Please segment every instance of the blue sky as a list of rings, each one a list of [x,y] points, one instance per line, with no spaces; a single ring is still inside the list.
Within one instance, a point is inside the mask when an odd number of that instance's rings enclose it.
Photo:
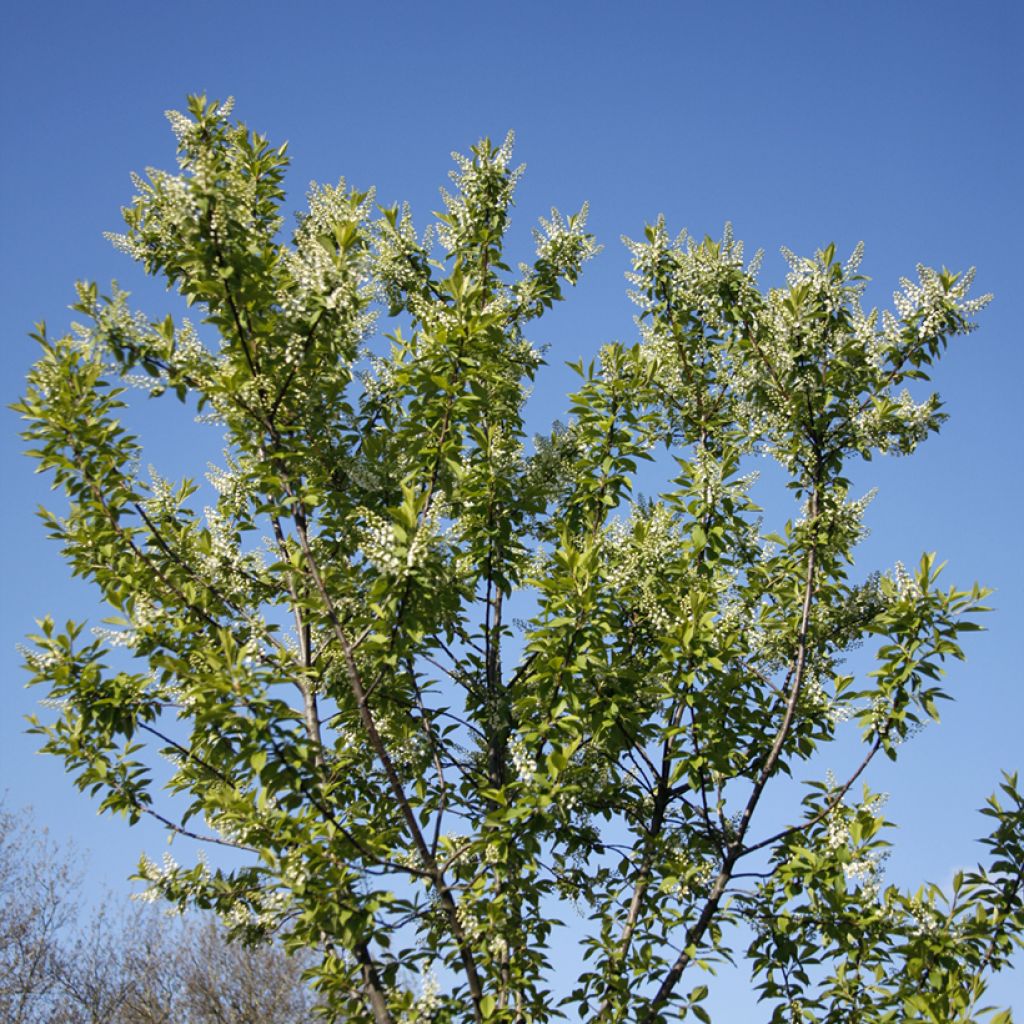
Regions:
[[[537,395],[541,420],[559,415],[570,380],[561,361],[594,355],[601,342],[635,337],[623,276],[628,261],[620,241],[663,211],[671,228],[718,235],[727,219],[751,249],[766,248],[765,282],[782,277],[781,244],[805,255],[833,240],[842,254],[864,239],[871,303],[886,304],[900,274],[912,275],[916,263],[978,268],[977,291],[997,294],[977,333],[955,346],[934,377],[951,421],[914,459],[879,461],[855,473],[858,485],[879,487],[861,560],[864,571],[934,550],[949,561],[949,578],[996,587],[988,633],[970,639],[969,660],[950,680],[959,701],[946,709],[943,724],[915,739],[897,773],[876,773],[874,785],[891,793],[888,815],[902,825],[891,869],[903,881],[944,878],[980,854],[972,840],[984,827],[974,811],[997,783],[1000,769],[1023,769],[1024,679],[1017,646],[1024,620],[1024,564],[1020,525],[1024,294],[1017,251],[1024,226],[1023,7],[1014,2],[715,3],[344,3],[68,3],[9,6],[0,51],[2,117],[0,303],[3,401],[15,401],[34,349],[26,336],[36,319],[65,330],[75,279],[120,280],[155,317],[172,304],[103,239],[131,195],[129,171],[173,164],[173,140],[161,113],[194,92],[237,97],[236,114],[277,142],[291,141],[290,204],[298,207],[309,179],[377,186],[380,201],[410,200],[418,227],[426,226],[450,166],[449,152],[515,129],[518,157],[528,165],[513,224],[513,244],[527,249],[530,226],[553,205],[570,212],[589,199],[591,228],[605,247],[570,300],[543,321],[534,340],[551,344],[549,378]],[[91,614],[89,594],[70,579],[32,514],[48,489],[20,452],[16,417],[6,412],[1,433],[5,554],[0,645],[0,786],[12,806],[33,803],[39,820],[91,853],[90,885],[123,888],[142,848],[158,854],[164,841],[154,832],[98,817],[21,730],[38,695],[24,691],[14,645],[45,611],[61,618]],[[155,420],[154,459],[170,472],[189,469],[190,428]],[[1024,1009],[1024,985],[1009,978],[996,991]]]

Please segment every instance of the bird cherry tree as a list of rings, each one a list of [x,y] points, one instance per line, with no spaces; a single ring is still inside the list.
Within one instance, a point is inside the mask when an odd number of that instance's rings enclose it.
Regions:
[[[117,246],[186,299],[199,321],[135,312],[125,291],[79,284],[74,329],[59,339],[38,328],[39,357],[19,405],[33,455],[69,501],[43,517],[74,573],[93,581],[113,618],[101,631],[43,618],[26,663],[58,709],[33,725],[81,789],[100,795],[103,809],[230,849],[216,864],[142,861],[140,875],[159,899],[215,910],[243,941],[278,934],[291,948],[316,951],[315,981],[333,1015],[350,1021],[543,1022],[568,1014],[595,1022],[711,1020],[705,1000],[721,960],[744,961],[771,1022],[976,1021],[990,974],[1008,966],[1024,929],[1024,803],[1011,776],[991,803],[987,864],[910,893],[884,880],[887,821],[864,780],[875,757],[902,758],[905,740],[945,698],[943,668],[983,610],[984,590],[946,586],[935,556],[879,574],[852,571],[867,499],[850,494],[849,465],[881,453],[911,454],[942,422],[939,399],[909,394],[987,300],[967,298],[971,276],[919,268],[919,282],[903,281],[892,312],[863,311],[859,250],[843,264],[830,246],[809,259],[790,254],[787,285],[763,290],[736,240],[672,239],[660,219],[628,244],[639,341],[605,345],[580,375],[564,424],[528,440],[526,399],[545,362],[528,335],[597,250],[581,213],[540,222],[534,261],[511,270],[503,250],[516,179],[509,140],[458,156],[443,211],[421,237],[407,208],[375,206],[372,192],[316,185],[290,236],[283,227],[285,151],[231,119],[229,106],[197,97],[170,118],[178,143],[178,170],[139,177]],[[220,434],[223,457],[200,484],[159,476],[121,420],[130,391],[176,397]],[[751,496],[752,465],[767,457],[786,475],[793,505],[762,513]],[[878,645],[870,671],[847,674],[843,655],[866,639]],[[825,774],[822,755],[837,740],[836,759],[860,749],[843,774]],[[642,462],[646,479],[668,467],[653,499],[633,489]]]

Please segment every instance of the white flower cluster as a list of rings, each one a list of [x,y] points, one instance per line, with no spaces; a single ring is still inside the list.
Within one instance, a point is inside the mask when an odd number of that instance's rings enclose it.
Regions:
[[[835,277],[822,257],[812,258],[798,257],[785,246],[780,250],[790,267],[786,282],[791,289],[808,285],[826,312],[833,316],[851,305],[856,305],[865,288],[865,281],[850,280],[859,267],[863,257],[864,243],[859,241],[843,267],[843,274]]]
[[[168,360],[171,367],[179,371],[188,373],[198,377],[204,376],[205,367],[209,354],[200,340],[193,324],[189,319],[184,318],[175,334],[174,345]]]
[[[244,600],[250,588],[249,573],[259,571],[262,567],[262,559],[258,552],[244,553],[239,550],[238,533],[231,519],[218,507],[204,507],[204,514],[209,551],[200,543],[201,536],[197,529],[192,528],[179,534],[177,541],[181,557],[191,565],[198,567],[208,581],[222,593],[238,601]]]
[[[662,891],[666,894],[681,900],[686,898],[695,892],[700,893],[712,878],[715,872],[714,864],[701,860],[683,859],[681,863],[677,863],[673,865],[674,876],[662,883]]]
[[[602,381],[607,385],[612,385],[622,380],[621,361],[617,357],[616,347],[612,345],[603,345],[600,350],[598,356]]]
[[[719,613],[712,626],[712,635],[721,644],[727,646],[729,642],[729,638],[739,633],[746,637],[752,628],[750,609],[741,597],[735,597],[727,600],[721,605]],[[748,641],[747,646],[749,650],[756,650]]]
[[[118,648],[133,649],[138,640],[138,635],[136,631],[123,629],[114,629],[96,626],[91,629],[92,634],[110,648]]]
[[[246,510],[251,498],[250,486],[247,474],[247,461],[236,462],[229,451],[224,451],[225,466],[221,467],[209,462],[206,476],[208,481],[218,493],[224,513],[236,517]]]
[[[836,495],[837,500],[824,502],[823,507],[819,508],[819,524],[826,529],[831,543],[838,547],[852,547],[868,535],[868,531],[863,522],[866,511],[877,495],[877,489],[873,488],[860,498],[849,501],[841,494]]]
[[[717,505],[726,494],[726,490],[721,461],[704,446],[698,446],[691,467],[692,490],[702,495],[705,504],[711,506]],[[730,483],[729,492],[740,497],[758,479],[755,472]]]
[[[428,226],[421,241],[417,236],[408,204],[403,204],[393,226],[387,219],[375,223],[373,258],[374,279],[379,290],[378,298],[385,301],[396,300],[410,292],[415,292],[418,286],[425,278],[425,266],[433,235],[432,229]]]
[[[130,613],[130,617],[133,625],[137,631],[143,631],[159,626],[164,617],[164,613],[145,592],[137,591],[133,595]]]
[[[454,151],[451,155],[457,168],[448,175],[457,189],[454,195],[442,188],[441,193],[449,222],[438,224],[437,235],[440,242],[451,253],[473,243],[481,217],[489,217],[496,211],[504,214],[511,204],[514,192],[525,166],[509,169],[514,142],[514,133],[510,131],[501,147],[486,156],[475,156],[474,160]]]
[[[149,883],[149,887],[140,893],[133,894],[132,899],[143,902],[155,902],[166,897],[170,888],[178,880],[181,869],[169,852],[165,852],[159,865],[145,854],[141,857],[139,876]]]
[[[877,373],[881,373],[884,369],[898,337],[895,318],[887,311],[883,311],[881,318],[882,328],[878,329],[880,317],[877,310],[872,310],[866,314],[857,302],[850,310],[850,326],[852,337],[860,351],[864,353],[869,366]]]
[[[928,435],[936,423],[937,404],[934,397],[929,397],[920,402],[915,402],[909,392],[904,388],[898,396],[868,403],[854,415],[852,422],[856,433],[856,444],[861,449],[874,448],[885,454],[903,455],[910,454]]]
[[[922,595],[922,590],[917,581],[911,576],[902,562],[897,560],[892,571],[892,578],[896,586],[898,596],[902,600],[918,600]]]
[[[143,501],[143,507],[152,518],[157,519],[175,516],[181,504],[171,482],[159,475],[152,465],[147,468],[151,477],[148,487],[151,496]]]
[[[429,753],[429,745],[426,737],[422,731],[410,725],[410,720],[400,715],[382,715],[376,719],[376,726],[379,734],[387,747],[392,760],[400,767],[414,774],[421,770]]]
[[[424,356],[443,352],[448,345],[448,334],[457,332],[462,326],[458,313],[442,302],[436,301],[415,292],[409,298],[409,309],[413,317],[423,325],[424,329],[415,335],[417,354]]]
[[[539,580],[545,578],[552,563],[551,552],[539,544],[533,550],[528,557],[525,567],[525,575],[528,580]]]
[[[238,552],[234,525],[220,510],[211,506],[205,506],[204,511],[204,516],[207,522],[211,550],[207,560],[208,566],[212,572],[219,572],[223,563],[229,563],[236,564],[238,560]]]
[[[269,893],[261,894],[260,901],[256,907],[240,901],[236,902],[226,913],[222,913],[222,919],[229,929],[236,931],[247,930],[255,927],[263,931],[276,929],[292,903],[287,893],[278,890]]]
[[[367,528],[362,537],[362,548],[368,559],[381,573],[398,576],[405,567],[406,561],[400,548],[392,523],[377,514],[366,512]]]
[[[728,371],[722,347],[716,343],[716,337],[724,337],[731,329],[726,315],[736,288],[751,288],[763,254],[758,253],[747,270],[743,270],[743,244],[733,238],[731,225],[727,224],[721,242],[709,244],[695,242],[684,230],[674,241],[669,238],[663,216],[649,228],[645,243],[623,238],[632,258],[632,271],[625,276],[631,285],[630,298],[643,311],[636,318],[647,356],[658,361],[659,383],[672,393],[685,398],[688,373],[680,359],[678,348],[681,342],[688,349],[699,345],[699,361],[708,361],[716,376],[722,378]],[[695,318],[710,330],[695,332],[689,330],[690,318]],[[681,324],[687,325],[681,336],[675,328]],[[688,351],[684,359],[692,361],[696,353]],[[702,387],[699,381],[692,381],[692,388]]]
[[[420,993],[414,1003],[408,1016],[404,1018],[407,1024],[419,1024],[425,1022],[432,1021],[441,1007],[440,986],[432,967],[428,966],[424,971],[420,980]]]
[[[134,201],[138,205],[148,200],[152,203],[147,221],[159,233],[161,240],[166,242],[188,236],[196,214],[196,210],[188,183],[184,177],[170,174],[154,167],[146,167],[147,181],[134,172],[131,176],[132,182],[139,194]],[[146,245],[127,236],[107,235],[114,247],[138,260],[145,260],[149,254]]]
[[[912,930],[912,935],[921,936],[935,933],[940,927],[940,918],[933,908],[918,898],[910,901],[908,910],[916,925]]]
[[[181,144],[191,140],[197,127],[196,122],[182,112],[175,110],[165,110],[165,115],[177,140]],[[224,118],[229,117],[234,108],[235,101],[233,97],[229,97],[224,101],[218,104],[213,111],[217,116]]]
[[[442,538],[438,531],[439,515],[436,505],[421,520],[412,536],[405,539],[400,539],[397,525],[380,515],[364,508],[359,510],[360,516],[366,525],[361,534],[361,547],[366,558],[380,573],[402,579],[424,563],[425,556],[441,542]]]
[[[65,697],[59,698],[43,698],[38,701],[39,706],[58,711],[64,711],[71,703],[70,699]]]
[[[571,818],[574,814],[582,808],[582,802],[578,792],[568,792],[562,789],[558,794],[558,805],[567,820]]]
[[[500,477],[513,478],[521,472],[524,448],[519,438],[509,433],[499,424],[494,424],[488,434],[488,442],[486,467],[488,472]]]
[[[140,310],[131,310],[127,303],[127,293],[115,288],[111,301],[93,306],[91,311],[97,322],[96,329],[75,320],[71,325],[76,345],[82,352],[91,352],[97,341],[97,333],[109,334],[119,338],[136,338],[149,332],[149,321]],[[79,286],[76,290],[81,301],[85,299],[84,290]]]
[[[413,846],[392,855],[394,862],[399,865],[412,869],[418,869],[422,867],[422,858],[419,852]],[[427,877],[420,875],[418,880],[422,886],[429,889],[432,885],[431,880]]]
[[[169,901],[171,906],[167,913],[181,913],[187,904],[207,891],[213,877],[201,853],[197,871],[187,871],[181,868],[169,853],[165,853],[159,865],[145,855],[141,859],[139,876],[150,884],[142,893],[133,894],[132,899],[143,902]],[[291,910],[294,901],[288,889],[274,889],[248,893],[245,900],[238,899],[228,909],[219,911],[225,924],[233,931],[258,929],[264,931],[276,929]]]
[[[183,142],[192,135],[196,126],[195,122],[190,118],[181,112],[176,110],[166,110],[165,116],[169,123],[172,131],[179,143]]]
[[[459,901],[456,910],[456,917],[468,941],[476,944],[483,936],[485,932],[485,926],[478,916],[475,909],[468,900],[468,894],[464,894],[463,898]]]
[[[227,416],[225,410],[214,409],[213,411],[205,412],[197,415],[193,418],[193,422],[199,425],[218,427],[226,427],[228,422]]]
[[[858,241],[843,267],[843,274],[844,278],[849,279],[856,275],[862,262],[865,249],[864,241]]]
[[[266,812],[252,815],[254,820],[247,820],[246,816],[229,811],[217,809],[208,809],[204,815],[204,820],[208,827],[213,830],[221,837],[232,842],[247,843],[250,837],[250,826],[254,825],[257,832],[261,825],[271,824],[271,816]]]
[[[869,718],[870,723],[874,732],[878,732],[887,727],[890,722],[892,708],[889,700],[884,696],[880,695],[873,698],[871,704]],[[898,742],[897,738],[894,742]]]
[[[836,851],[847,847],[851,840],[850,819],[858,814],[878,815],[887,798],[886,794],[871,794],[854,809],[841,804],[832,809],[828,816],[825,838],[826,850]],[[877,851],[867,851],[843,864],[844,875],[848,881],[860,890],[862,896],[869,901],[876,899],[880,888],[882,872],[882,855]],[[830,789],[835,787],[835,777],[829,772],[826,779]]]
[[[801,710],[814,719],[823,714],[833,726],[847,720],[850,716],[850,711],[848,707],[835,701],[824,688],[820,675],[816,673],[809,676],[805,681],[801,691],[800,698]]]
[[[917,329],[919,337],[925,338],[954,331],[958,333],[971,330],[974,325],[968,320],[992,300],[991,294],[972,299],[965,298],[975,276],[974,267],[963,274],[953,286],[947,289],[940,273],[929,267],[917,265],[919,281],[915,283],[906,278],[900,280],[901,290],[894,293],[893,302],[899,314],[907,324],[918,320]]]
[[[183,174],[175,175],[147,167],[148,181],[133,175],[137,193],[132,203],[140,216],[130,235],[108,235],[114,245],[134,258],[151,264],[181,253],[182,240],[195,238],[201,210],[208,218],[207,228],[222,241],[230,235],[231,244],[245,250],[258,250],[270,244],[280,225],[280,217],[267,212],[266,206],[258,200],[260,188],[257,177],[248,173],[244,126],[218,126],[211,146],[192,120],[179,112],[169,112],[168,116],[179,143],[178,164]],[[232,108],[231,102],[225,102],[212,110],[213,118],[226,119]]]
[[[336,251],[333,236],[335,230],[354,226],[359,230],[363,229],[374,201],[372,190],[364,196],[348,191],[343,178],[336,186],[322,186],[312,182],[307,197],[310,209],[302,218],[294,237],[295,248],[284,252],[283,261],[293,280],[295,289],[282,297],[282,307],[286,315],[300,318],[319,308],[335,311],[343,318],[353,340],[364,336],[372,326],[374,315],[366,309],[371,290],[369,267],[364,248],[358,247],[350,251]]]
[[[44,675],[50,672],[64,660],[61,654],[56,649],[42,650],[30,648],[20,643],[15,646],[18,652],[24,660],[26,667],[31,671]]]
[[[655,631],[664,632],[671,628],[673,620],[662,604],[660,592],[660,574],[664,566],[676,558],[683,541],[679,527],[666,507],[658,504],[648,512],[634,510],[628,520],[614,519],[604,532],[605,561],[608,566],[606,581],[612,591],[624,597],[628,595]]]
[[[845,846],[849,838],[849,829],[845,818],[840,809],[836,808],[828,815],[826,833],[826,848],[833,851]]]
[[[877,897],[880,887],[880,866],[875,858],[869,856],[848,862],[843,865],[843,872],[848,882],[860,889],[862,897],[868,901],[872,901]]]
[[[531,784],[537,769],[536,761],[527,749],[520,737],[514,736],[509,743],[509,751],[520,782],[527,785]]]
[[[551,208],[551,219],[540,218],[541,229],[533,232],[538,259],[547,263],[561,276],[572,282],[577,279],[584,263],[598,253],[600,248],[585,231],[589,210],[589,203],[584,203],[579,212],[575,216],[563,217],[556,208]]]
[[[395,371],[397,366],[391,360],[378,357],[371,357],[369,369],[361,372],[359,378],[364,390],[369,398],[378,401],[385,401],[389,399],[396,389],[397,380]]]

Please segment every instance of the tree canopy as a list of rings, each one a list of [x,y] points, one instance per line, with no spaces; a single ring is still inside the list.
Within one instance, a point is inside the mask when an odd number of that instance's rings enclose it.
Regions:
[[[286,151],[231,119],[230,106],[196,97],[169,119],[178,141],[178,170],[139,177],[117,246],[186,299],[200,320],[135,312],[125,291],[79,284],[74,331],[56,339],[39,326],[40,355],[20,404],[33,454],[69,503],[42,516],[75,573],[94,581],[113,616],[103,631],[43,619],[26,663],[60,711],[34,722],[45,746],[109,812],[156,816],[170,831],[232,849],[222,865],[142,862],[139,876],[172,905],[211,908],[245,941],[278,934],[291,949],[313,950],[326,1012],[354,1021],[546,1021],[564,1014],[598,1022],[711,1018],[704,1006],[715,963],[744,960],[771,1022],[976,1021],[990,974],[1007,966],[1024,930],[1024,805],[1011,775],[989,805],[988,863],[912,892],[884,880],[887,821],[865,778],[874,757],[903,758],[906,741],[946,696],[942,670],[984,611],[984,588],[947,586],[935,554],[877,573],[854,566],[868,497],[851,494],[850,464],[882,454],[910,455],[944,421],[938,396],[917,394],[930,368],[988,300],[968,298],[972,275],[919,267],[917,281],[902,280],[893,311],[863,310],[860,247],[843,263],[831,245],[807,259],[788,252],[787,284],[764,290],[739,241],[673,237],[660,219],[627,244],[640,340],[606,345],[578,373],[564,423],[529,439],[525,406],[545,359],[528,335],[598,250],[580,213],[541,220],[534,259],[511,270],[504,246],[516,181],[511,142],[481,142],[457,163],[434,226],[420,236],[406,207],[377,207],[370,191],[315,185],[291,235],[284,231]],[[178,398],[222,436],[223,458],[202,483],[160,477],[121,420],[130,389]],[[752,493],[758,463],[784,475],[792,506],[762,511]],[[877,646],[871,670],[848,673],[844,657],[867,639]],[[790,801],[783,828],[762,820],[769,790]],[[822,752],[831,745],[851,764],[844,774],[823,773]],[[569,945],[583,960],[571,984],[556,981]]]

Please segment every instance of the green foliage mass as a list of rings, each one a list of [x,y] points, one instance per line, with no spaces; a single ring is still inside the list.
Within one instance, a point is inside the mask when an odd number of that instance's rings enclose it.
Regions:
[[[983,611],[984,590],[947,587],[931,554],[914,570],[850,576],[867,500],[850,495],[850,461],[911,452],[943,421],[938,398],[910,394],[986,300],[967,298],[970,276],[921,268],[887,313],[861,309],[860,250],[842,264],[832,248],[790,262],[787,285],[763,291],[738,242],[672,238],[659,220],[628,246],[640,341],[606,346],[580,374],[565,425],[528,442],[524,406],[544,359],[526,335],[597,251],[581,213],[540,222],[534,262],[510,269],[502,252],[516,180],[509,144],[482,142],[458,163],[433,230],[419,237],[407,209],[375,207],[372,195],[340,185],[315,187],[290,239],[283,241],[285,151],[230,119],[228,106],[196,98],[170,118],[178,140],[178,171],[140,178],[117,245],[186,298],[202,322],[134,313],[125,292],[78,286],[79,327],[62,339],[38,332],[41,354],[20,404],[33,454],[70,503],[43,518],[75,573],[94,581],[115,616],[100,636],[44,619],[26,662],[61,710],[33,727],[105,809],[235,849],[227,866],[142,863],[140,877],[169,902],[215,909],[241,939],[273,934],[320,957],[314,978],[333,1014],[351,1021],[542,1022],[566,1014],[602,1022],[711,1018],[703,1004],[716,962],[745,960],[771,1022],[977,1021],[990,972],[1007,967],[1024,929],[1024,805],[1011,777],[991,806],[990,862],[940,888],[901,891],[881,874],[888,824],[862,777],[876,754],[893,759],[945,696],[942,668]],[[142,445],[120,422],[128,387],[179,398],[222,432],[225,461],[209,473],[217,500],[200,515],[189,505],[198,485],[141,471]],[[789,776],[819,772],[822,748],[845,735],[860,748],[844,777],[806,782],[781,831],[758,823],[766,792],[797,793]],[[794,501],[785,525],[768,534],[751,493],[753,463],[766,457],[782,468]],[[555,951],[573,943],[583,958],[578,978],[554,991]],[[868,638],[878,645],[871,672],[844,675],[844,655]],[[640,463],[670,468],[655,500],[634,494]]]

